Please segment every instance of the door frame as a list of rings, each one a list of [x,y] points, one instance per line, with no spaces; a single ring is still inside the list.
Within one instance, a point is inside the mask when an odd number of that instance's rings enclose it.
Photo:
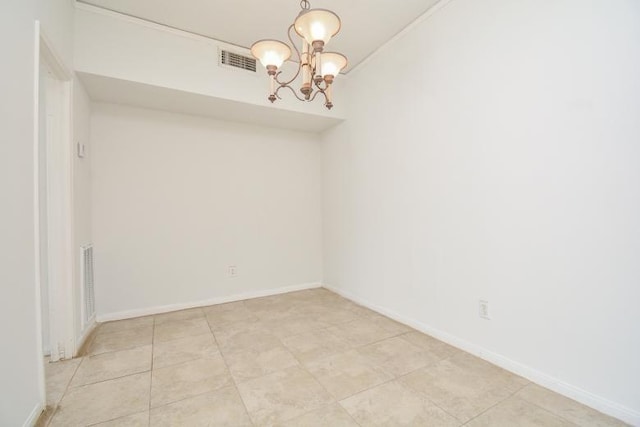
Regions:
[[[72,246],[73,239],[72,142],[72,97],[73,75],[56,52],[50,40],[43,31],[40,22],[35,21],[34,81],[34,198],[36,313],[37,344],[39,356],[44,357],[42,338],[43,321],[40,273],[46,274],[48,278],[50,343],[51,347],[51,361],[74,357],[75,353],[75,299],[73,281],[73,270],[74,262]],[[40,69],[45,63],[55,81],[53,94],[57,97],[56,131],[52,138],[46,138],[46,187],[47,255],[48,272],[41,272],[41,248],[40,225],[42,219],[40,215],[40,120],[40,90],[46,90],[48,95],[52,94],[47,83],[40,87]],[[44,363],[39,363],[41,401],[46,405],[46,397]]]

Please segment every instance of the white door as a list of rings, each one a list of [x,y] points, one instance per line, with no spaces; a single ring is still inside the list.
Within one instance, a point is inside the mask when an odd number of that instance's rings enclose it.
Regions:
[[[57,57],[41,42],[40,51],[38,93],[37,187],[38,245],[37,253],[38,257],[41,316],[42,346],[43,353],[50,356],[51,361],[73,357],[75,349],[74,324],[75,314],[73,287],[72,229],[71,146],[71,74],[62,69]]]

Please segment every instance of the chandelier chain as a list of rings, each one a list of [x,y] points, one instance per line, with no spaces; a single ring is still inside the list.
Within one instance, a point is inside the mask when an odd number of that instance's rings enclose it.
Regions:
[[[309,10],[311,6],[309,1],[307,0],[301,0],[300,3],[300,7],[304,10]]]

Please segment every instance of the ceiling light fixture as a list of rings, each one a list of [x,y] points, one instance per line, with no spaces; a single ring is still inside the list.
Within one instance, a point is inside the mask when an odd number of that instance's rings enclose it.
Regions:
[[[332,37],[340,31],[341,25],[340,18],[331,11],[323,9],[312,9],[308,0],[301,0],[300,5],[302,10],[288,30],[288,37],[298,57],[298,68],[296,73],[289,81],[280,81],[279,76],[283,73],[279,69],[285,61],[289,59],[292,53],[290,46],[281,41],[268,39],[255,42],[251,48],[251,53],[266,69],[270,79],[270,93],[268,98],[272,103],[281,98],[278,93],[283,88],[289,88],[299,101],[313,101],[319,93],[325,97],[325,105],[329,110],[333,107],[331,90],[334,80],[342,69],[347,66],[347,59],[343,54],[332,52],[325,52],[324,49]],[[302,50],[299,51],[292,37],[292,30],[302,38]],[[302,96],[298,94],[291,84],[301,75],[302,82],[299,89]]]

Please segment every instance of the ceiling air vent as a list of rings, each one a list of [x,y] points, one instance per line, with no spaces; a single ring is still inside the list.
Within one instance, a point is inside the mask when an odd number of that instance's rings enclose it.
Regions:
[[[256,72],[256,59],[221,49],[220,52],[220,64],[228,66],[238,68],[253,72]]]

